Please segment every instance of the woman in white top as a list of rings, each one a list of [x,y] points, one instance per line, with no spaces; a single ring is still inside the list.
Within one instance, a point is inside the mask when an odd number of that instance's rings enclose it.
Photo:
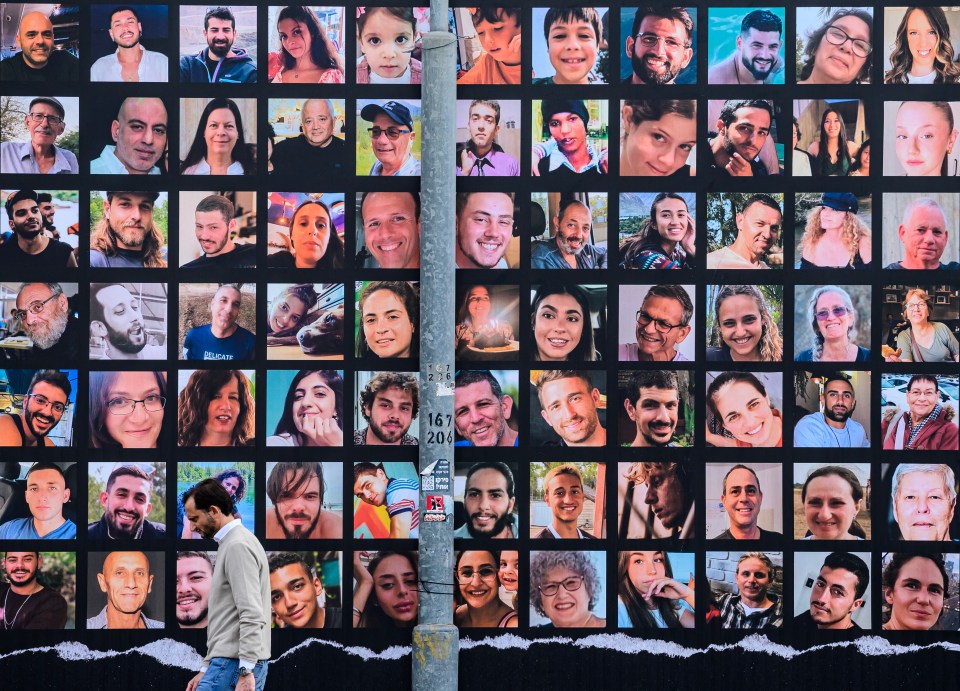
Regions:
[[[955,83],[960,81],[960,64],[954,60],[954,50],[950,38],[950,28],[943,9],[935,7],[909,7],[897,30],[894,48],[890,55],[891,69],[885,73],[884,82],[888,84],[932,84]]]
[[[245,141],[241,114],[236,102],[227,98],[215,98],[208,103],[201,115],[194,138],[186,157],[179,168],[182,175],[255,175],[255,162],[250,148]]]

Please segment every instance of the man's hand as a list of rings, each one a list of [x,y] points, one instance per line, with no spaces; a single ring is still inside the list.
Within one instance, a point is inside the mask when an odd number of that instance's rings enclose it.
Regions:
[[[204,675],[204,672],[199,672],[189,681],[185,691],[194,691],[198,686]]]
[[[738,153],[734,152],[725,168],[731,176],[753,176],[752,169],[748,161],[747,161]]]
[[[256,684],[254,675],[252,672],[239,678],[234,691],[255,691]]]

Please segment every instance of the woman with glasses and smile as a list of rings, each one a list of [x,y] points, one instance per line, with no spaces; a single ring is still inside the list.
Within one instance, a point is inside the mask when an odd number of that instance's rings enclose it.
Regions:
[[[956,411],[951,405],[942,406],[938,377],[932,374],[918,374],[911,377],[906,388],[906,401],[908,408],[904,413],[897,407],[892,406],[885,410],[881,422],[882,448],[886,450],[948,450],[957,451],[960,443],[960,430],[954,420]]]
[[[499,598],[500,583],[498,573],[500,560],[498,553],[484,550],[467,550],[459,553],[455,565],[455,577],[458,583],[456,601],[459,603],[455,611],[454,622],[460,628],[516,628],[518,624],[518,617],[516,612]]]
[[[872,16],[864,10],[850,8],[836,10],[825,25],[810,34],[804,53],[807,59],[798,75],[798,84],[850,84],[868,82],[872,61]]]
[[[550,623],[541,625],[545,628],[604,628],[607,622],[592,612],[602,597],[602,583],[596,568],[586,553],[577,552],[542,551],[531,555],[529,589],[531,606],[541,615],[550,619]]]
[[[870,357],[870,350],[852,342],[857,333],[857,316],[849,293],[841,287],[828,285],[814,290],[807,305],[807,319],[811,326],[814,339],[813,347],[798,352],[795,359],[799,362],[868,362]]]
[[[90,444],[92,448],[157,448],[164,421],[164,409],[166,401],[166,377],[164,372],[139,371],[108,372],[90,372],[90,413],[89,418]]]
[[[933,305],[932,297],[920,287],[908,291],[903,303],[903,316],[909,323],[909,327],[901,331],[897,337],[897,347],[900,351],[900,356],[892,355],[885,358],[889,362],[941,362],[960,361],[960,344],[948,326],[943,323],[930,321]]]

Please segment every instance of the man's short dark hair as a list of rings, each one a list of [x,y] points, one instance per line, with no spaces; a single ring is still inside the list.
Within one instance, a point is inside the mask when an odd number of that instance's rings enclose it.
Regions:
[[[694,22],[686,7],[661,7],[647,6],[645,7],[639,7],[634,17],[631,36],[635,38],[644,19],[648,16],[663,18],[679,22],[683,25],[687,33],[687,44],[689,45],[694,29]]]
[[[626,399],[630,401],[631,405],[636,406],[639,400],[641,388],[652,388],[677,391],[679,397],[679,384],[676,372],[667,370],[640,370],[631,373],[626,385]]]
[[[39,370],[35,373],[30,382],[26,394],[32,393],[35,385],[42,382],[61,389],[65,394],[68,399],[72,391],[72,387],[66,374],[58,370],[50,369]]]
[[[596,9],[592,7],[575,7],[551,7],[545,14],[543,29],[545,38],[549,37],[550,30],[555,23],[569,24],[579,20],[591,25],[595,32],[595,36],[598,44],[603,40],[601,18]]]
[[[474,107],[478,105],[489,107],[495,112],[495,124],[499,126],[501,114],[501,109],[498,101],[489,99],[474,99],[470,104],[468,111],[468,120]]]
[[[269,570],[271,574],[279,569],[290,565],[297,564],[301,565],[306,576],[310,579],[315,577],[314,571],[306,561],[303,556],[298,553],[292,552],[281,552],[270,555],[268,562]]]
[[[485,21],[491,24],[502,22],[506,17],[511,16],[515,17],[516,23],[518,28],[522,28],[522,9],[518,8],[489,6],[476,7],[472,14],[472,20],[474,27]]]
[[[52,202],[53,199],[51,194],[46,192],[38,192],[37,196],[37,200],[38,204]]]
[[[108,26],[112,24],[112,20],[115,15],[122,12],[129,11],[135,18],[138,23],[140,23],[140,19],[138,14],[136,10],[132,7],[127,5],[118,6],[111,10],[108,20]]]
[[[209,19],[214,18],[230,21],[234,30],[235,30],[235,18],[231,10],[226,7],[220,6],[208,10],[204,17],[204,30],[209,29]]]
[[[410,393],[412,400],[412,418],[416,419],[418,414],[420,401],[419,382],[416,376],[408,373],[383,371],[375,374],[360,393],[361,412],[364,418],[370,420],[365,408],[372,407],[377,394],[389,388],[394,387]]]
[[[469,487],[470,478],[478,471],[486,469],[492,469],[500,473],[506,479],[508,497],[513,499],[515,491],[515,483],[513,474],[510,468],[504,462],[490,461],[483,461],[475,464],[469,468],[465,482],[465,487]]]
[[[382,463],[359,462],[354,464],[353,472],[354,484],[358,481],[361,476],[369,474],[374,475],[379,471],[383,471],[386,476],[385,468]]]
[[[470,196],[474,194],[483,193],[481,192],[457,192],[455,199],[455,218],[458,219],[463,211],[465,209]],[[514,205],[515,205],[515,197],[513,192],[499,191],[493,191],[485,193],[496,193],[503,194],[509,197]],[[514,206],[514,211],[516,211],[516,207]]]
[[[830,373],[825,376],[823,382],[823,390],[826,391],[828,385],[833,381],[841,381],[847,384],[853,392],[853,384],[849,378],[841,373]]]
[[[116,479],[123,476],[130,476],[151,483],[150,475],[144,471],[141,467],[134,465],[123,465],[114,469],[110,474],[107,481],[105,491],[109,493]]]
[[[769,115],[772,126],[775,116],[773,105],[768,100],[762,99],[739,99],[725,101],[718,118],[726,128],[736,120],[736,114],[738,110],[745,108],[756,108],[765,110]]]
[[[322,466],[320,462],[299,461],[288,461],[277,463],[268,477],[266,487],[267,495],[275,506],[282,496],[287,493],[295,494],[308,483],[314,475],[319,479],[320,488],[321,504],[325,493],[325,485]],[[292,480],[287,482],[287,473],[293,473]]]
[[[690,297],[686,290],[682,285],[676,284],[658,284],[650,287],[643,299],[642,304],[649,298],[653,297],[657,297],[677,300],[681,304],[682,312],[681,325],[684,326],[688,325],[694,313],[694,307]]]
[[[736,470],[741,469],[746,470],[754,476],[757,486],[757,491],[762,493],[760,487],[759,479],[756,472],[751,468],[742,464],[736,464],[728,470],[723,479],[722,484],[722,494],[726,495],[726,482],[730,474]]]
[[[563,219],[567,209],[574,205],[578,205],[586,208],[591,215],[592,219],[592,213],[589,204],[585,203],[579,199],[572,197],[565,197],[560,200],[558,206],[556,217],[558,219]]]
[[[28,481],[31,474],[36,471],[49,470],[54,470],[64,479],[64,483],[67,483],[62,469],[56,463],[47,461],[40,461],[31,465],[26,475],[26,480]]]
[[[494,396],[499,400],[503,397],[502,387],[494,375],[488,370],[457,370],[455,378],[455,388],[464,387],[475,383],[486,382],[488,383]]]
[[[415,219],[419,222],[421,213],[421,202],[419,193],[413,192],[406,192],[402,191],[394,192],[386,192],[378,190],[367,192],[362,193],[360,204],[360,215],[361,223],[363,223],[363,206],[366,199],[369,195],[377,193],[386,194],[408,194],[413,198],[415,207]]]
[[[185,550],[177,553],[177,561],[189,558],[199,558],[205,561],[210,567],[212,572],[214,564],[210,556],[206,551],[194,550]]]
[[[188,500],[193,499],[195,507],[201,511],[208,511],[212,506],[216,506],[224,516],[233,516],[233,501],[229,494],[220,481],[213,478],[206,478],[184,492],[182,496],[182,501],[185,506]]]
[[[235,207],[232,201],[223,195],[213,194],[206,197],[199,202],[196,207],[195,212],[208,212],[215,211],[220,212],[226,224],[228,224],[234,219],[235,213]]]
[[[866,563],[859,557],[853,554],[845,552],[834,552],[827,555],[822,566],[832,569],[844,569],[854,574],[857,579],[857,584],[855,590],[855,599],[861,599],[866,591],[869,584],[869,570]]]
[[[759,203],[772,209],[775,210],[782,215],[783,211],[778,202],[770,195],[763,193],[756,193],[747,198],[744,202],[742,207],[738,213],[745,213],[749,207],[754,204]]]
[[[748,30],[753,29],[762,32],[767,32],[776,31],[782,35],[782,21],[777,15],[767,10],[754,10],[745,15],[741,23],[741,34],[746,34]]]
[[[937,391],[939,391],[939,384],[936,375],[930,374],[917,374],[912,376],[908,382],[906,389],[908,391],[912,388],[914,383],[924,382],[924,381],[932,383]]]
[[[544,385],[551,382],[569,378],[577,378],[586,383],[588,389],[596,388],[590,378],[590,373],[585,370],[542,370],[535,381],[535,385],[539,396]]]

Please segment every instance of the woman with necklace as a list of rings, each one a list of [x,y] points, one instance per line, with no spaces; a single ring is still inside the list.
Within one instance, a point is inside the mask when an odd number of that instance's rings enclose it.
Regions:
[[[277,27],[280,43],[280,58],[282,65],[271,83],[307,83],[342,84],[345,80],[340,58],[313,11],[307,6],[290,6],[282,9],[278,14]]]
[[[889,362],[947,362],[960,360],[960,344],[948,326],[943,323],[930,321],[933,305],[932,297],[920,287],[908,291],[903,303],[903,315],[909,323],[909,327],[901,331],[897,337],[897,346],[901,352],[900,356],[890,355],[885,360]]]

